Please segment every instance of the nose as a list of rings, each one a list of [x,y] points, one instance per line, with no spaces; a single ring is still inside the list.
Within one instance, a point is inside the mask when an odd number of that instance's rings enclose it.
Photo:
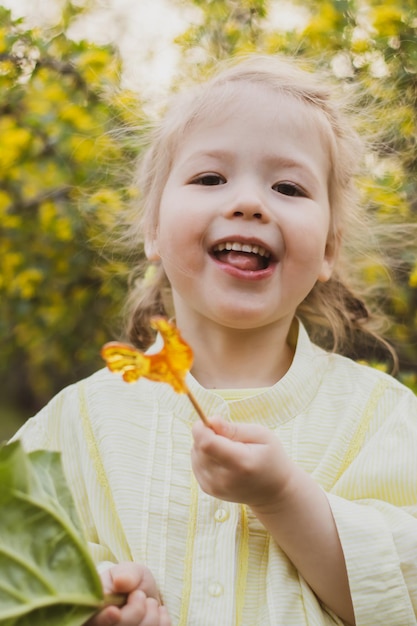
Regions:
[[[233,199],[227,212],[229,218],[239,218],[247,220],[257,220],[261,222],[265,222],[269,221],[269,213],[266,207],[266,202],[262,192],[252,186],[244,189],[240,189]]]

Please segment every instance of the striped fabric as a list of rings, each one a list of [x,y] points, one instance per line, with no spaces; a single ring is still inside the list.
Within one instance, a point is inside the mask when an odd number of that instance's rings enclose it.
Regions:
[[[320,603],[289,561],[247,507],[217,500],[203,493],[193,477],[190,464],[191,426],[196,417],[186,397],[174,393],[168,385],[141,380],[131,386],[104,369],[84,381],[63,391],[17,433],[27,449],[48,448],[62,451],[65,469],[97,564],[133,560],[146,563],[156,578],[175,626],[320,626],[343,623]],[[417,398],[407,389],[385,374],[336,355],[330,355],[313,345],[301,325],[293,364],[283,379],[271,388],[242,394],[234,392],[232,401],[200,386],[190,374],[187,383],[208,415],[219,414],[228,419],[262,424],[277,433],[292,458],[310,473],[328,495],[341,540],[348,569],[357,626],[412,626],[417,624]]]

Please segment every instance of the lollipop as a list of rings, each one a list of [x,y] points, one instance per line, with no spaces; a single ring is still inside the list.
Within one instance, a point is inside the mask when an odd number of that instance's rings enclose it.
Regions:
[[[136,348],[126,343],[114,342],[106,343],[101,350],[101,355],[110,371],[123,374],[123,379],[130,384],[142,377],[155,381],[169,383],[177,393],[183,393],[187,395],[204,424],[210,428],[210,423],[185,382],[185,378],[192,365],[193,355],[191,348],[182,338],[177,328],[164,317],[152,317],[151,326],[161,334],[165,346],[156,354],[145,354]]]

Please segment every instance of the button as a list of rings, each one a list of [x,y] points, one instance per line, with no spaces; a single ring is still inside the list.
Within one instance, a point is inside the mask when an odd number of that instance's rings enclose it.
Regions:
[[[214,514],[214,518],[216,522],[225,522],[228,518],[229,520],[230,512],[223,508],[220,508],[216,510]]]
[[[213,597],[219,597],[223,594],[224,590],[222,585],[218,582],[214,582],[209,585],[208,590],[209,594]]]

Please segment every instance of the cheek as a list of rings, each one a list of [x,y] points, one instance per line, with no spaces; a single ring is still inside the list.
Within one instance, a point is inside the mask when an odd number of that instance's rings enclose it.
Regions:
[[[318,218],[316,221],[310,220],[293,226],[292,235],[285,237],[286,247],[286,254],[302,263],[313,263],[322,260],[325,254],[328,234],[327,222]]]
[[[171,282],[181,279],[182,281],[188,274],[190,276],[196,272],[201,272],[203,256],[199,240],[198,234],[191,231],[186,224],[177,220],[167,220],[160,228],[158,236],[158,248],[161,261],[167,275]]]

